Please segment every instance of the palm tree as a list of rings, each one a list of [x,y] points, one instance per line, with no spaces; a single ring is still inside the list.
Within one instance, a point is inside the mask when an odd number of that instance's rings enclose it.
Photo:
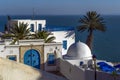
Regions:
[[[28,39],[30,34],[30,29],[26,27],[29,25],[22,23],[20,23],[18,27],[18,24],[14,24],[16,25],[10,28],[10,33],[8,34],[3,35],[4,38],[10,37],[8,38],[13,38],[13,40],[12,44],[15,44],[16,41],[23,39]]]
[[[49,43],[54,41],[53,40],[56,38],[53,36],[49,36],[53,34],[51,32],[43,31],[38,31],[40,32],[35,32],[37,33],[33,34],[33,38],[36,39],[44,39],[45,43]]]
[[[78,27],[78,31],[84,32],[83,31],[87,30],[89,34],[87,38],[86,43],[89,47],[91,50],[92,48],[93,35],[93,31],[98,30],[103,32],[107,30],[106,29],[103,18],[99,16],[101,15],[97,14],[97,12],[95,11],[91,11],[87,12],[86,16],[82,17],[84,18],[81,18],[79,22],[82,24],[79,26]]]

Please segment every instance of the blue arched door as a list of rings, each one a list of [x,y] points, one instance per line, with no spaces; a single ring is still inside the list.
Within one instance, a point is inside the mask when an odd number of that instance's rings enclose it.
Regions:
[[[35,68],[40,69],[40,57],[39,52],[33,49],[31,49],[27,51],[26,52],[24,55],[24,64],[26,64]]]

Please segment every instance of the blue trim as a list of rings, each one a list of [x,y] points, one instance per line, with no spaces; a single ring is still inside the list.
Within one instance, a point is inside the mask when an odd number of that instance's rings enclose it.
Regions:
[[[48,54],[48,65],[56,64],[55,63],[55,55],[51,53],[52,54]]]
[[[44,28],[46,29],[44,30],[49,31],[68,31],[75,30],[75,28],[73,27],[69,27],[63,26],[59,27],[61,26],[57,27],[59,26],[50,26],[52,27],[48,26]]]
[[[42,29],[42,25],[40,24],[38,24],[38,31],[41,31]]]
[[[34,24],[30,24],[32,25],[30,26],[31,32],[34,32]]]
[[[67,47],[67,40],[63,40],[63,47],[66,51]]]
[[[16,61],[16,56],[11,56],[13,55],[9,56],[8,55],[8,59],[15,61]]]
[[[31,49],[27,51],[26,52],[24,56],[24,64],[31,66],[35,68],[40,69],[40,57],[39,52],[33,49]]]

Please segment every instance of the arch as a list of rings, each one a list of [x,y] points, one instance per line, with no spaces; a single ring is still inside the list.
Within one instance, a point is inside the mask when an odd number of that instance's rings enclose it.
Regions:
[[[29,49],[31,50],[27,50],[24,55],[24,64],[31,66],[35,68],[40,69],[40,55],[38,51],[34,49]]]

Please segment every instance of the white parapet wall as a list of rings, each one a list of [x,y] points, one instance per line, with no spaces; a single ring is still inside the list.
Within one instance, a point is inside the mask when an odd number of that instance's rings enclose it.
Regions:
[[[85,70],[82,69],[74,65],[73,65],[67,61],[66,61],[62,59],[60,59],[60,72],[69,80],[85,80]]]
[[[25,65],[21,63],[16,63],[18,62],[8,60],[6,59],[0,58],[0,80],[68,80],[66,79],[63,77],[62,77],[55,75],[49,73],[41,70],[38,70],[32,67]]]
[[[44,44],[44,40],[42,39],[30,39],[28,40],[19,40],[19,45],[39,45]]]
[[[67,79],[72,80],[95,80],[95,72],[94,70],[80,68],[79,66],[73,65],[69,62],[62,59],[60,59],[60,71]],[[117,73],[117,77],[115,74],[109,73],[104,72],[100,71],[97,70],[96,73],[96,77],[97,79],[96,80],[115,80],[116,77],[116,80],[120,80],[120,74],[118,75]]]
[[[0,80],[36,80],[41,78],[42,76],[42,74],[38,71],[34,69],[33,69],[30,67],[20,63],[17,63],[17,62],[4,59],[0,58]]]

